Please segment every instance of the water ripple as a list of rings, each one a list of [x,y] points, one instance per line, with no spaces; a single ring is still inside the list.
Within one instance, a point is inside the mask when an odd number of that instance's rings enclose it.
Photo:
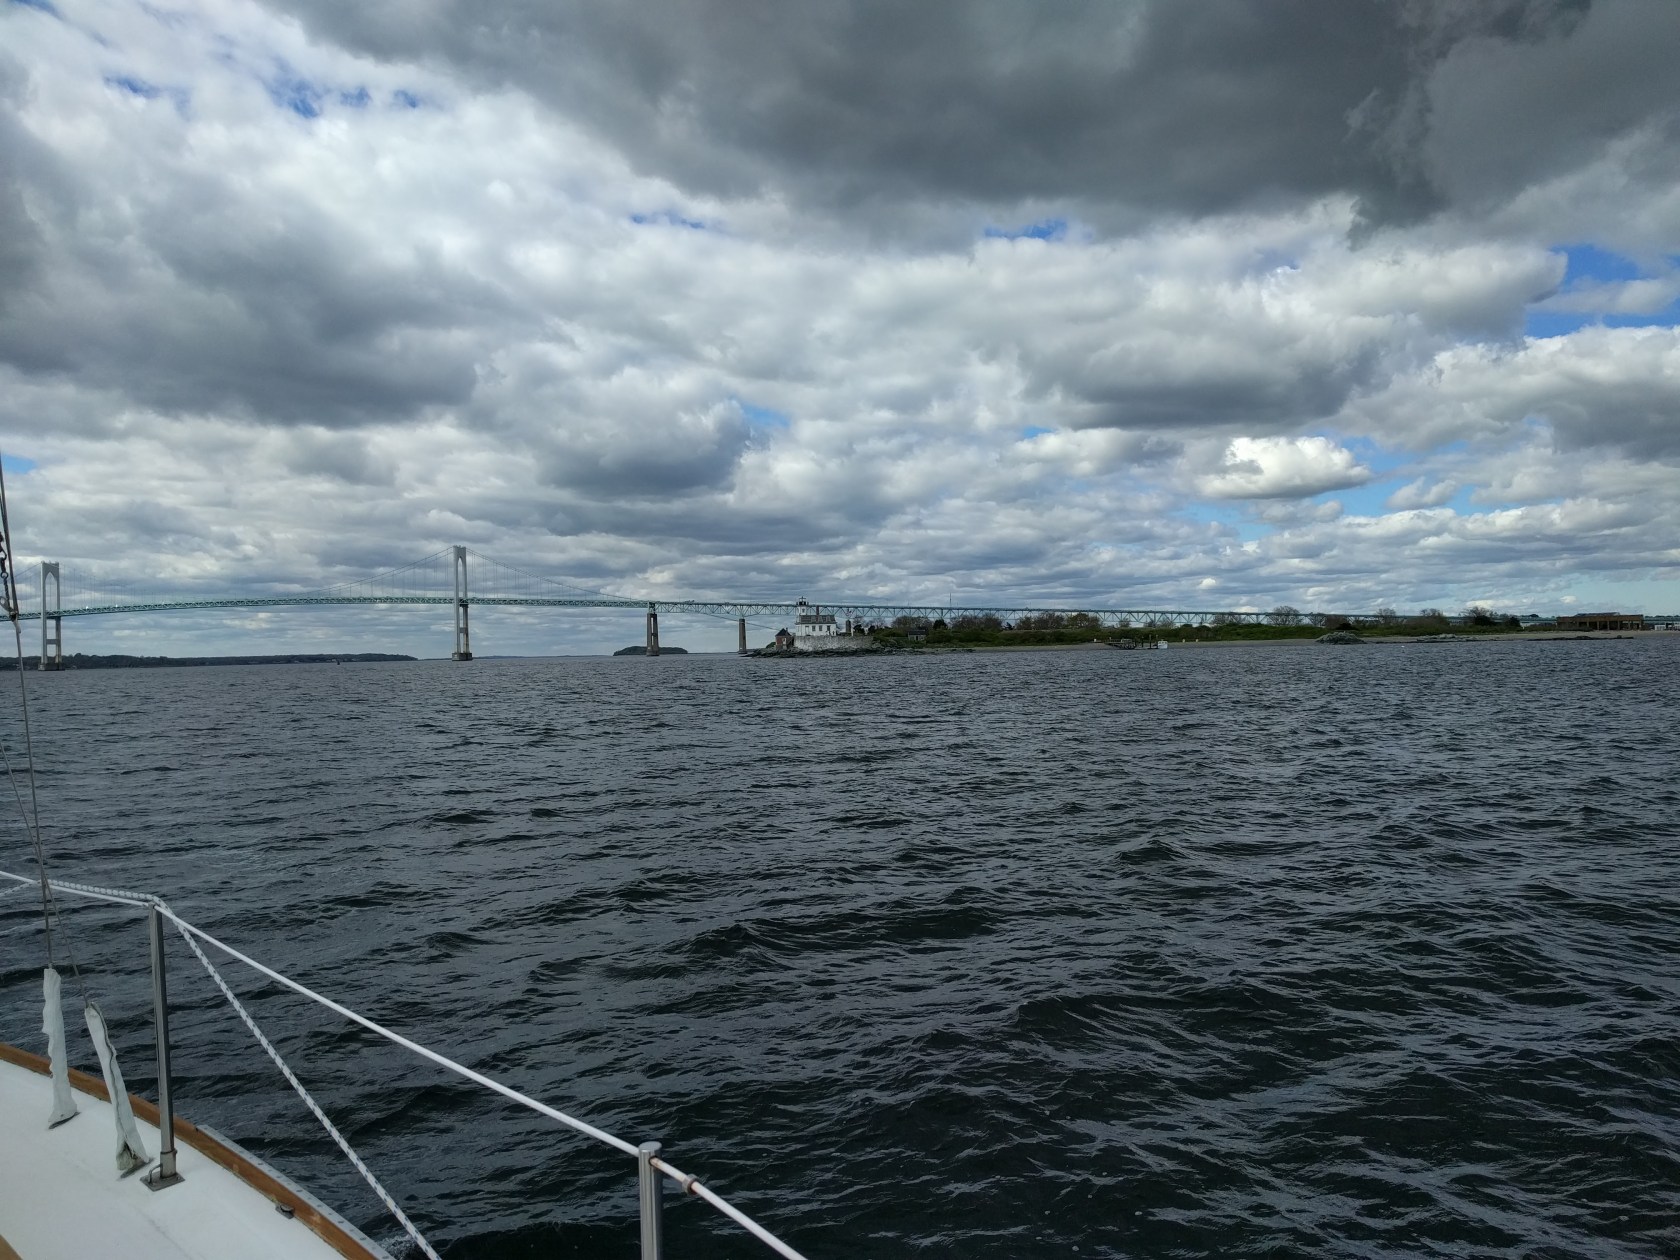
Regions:
[[[774,663],[708,657],[31,675],[49,832],[61,875],[156,889],[211,930],[454,1055],[632,1138],[649,1136],[813,1256],[1116,1257],[1642,1257],[1680,1254],[1680,826],[1680,635],[1671,641],[996,655]],[[263,981],[236,981],[289,1058],[454,1260],[550,1254],[634,1256],[633,1181],[623,1160],[484,1097]],[[181,1106],[254,1147],[386,1238],[391,1229],[182,954],[174,963]],[[77,905],[70,926],[139,1089],[151,1088],[143,934],[125,910]],[[0,1036],[34,1045],[40,934],[21,898],[0,904]],[[702,1258],[754,1254],[739,1235],[683,1203],[666,1222],[674,1251]]]

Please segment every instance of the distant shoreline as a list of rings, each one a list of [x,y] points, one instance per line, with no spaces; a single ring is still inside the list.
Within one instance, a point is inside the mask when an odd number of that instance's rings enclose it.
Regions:
[[[1471,643],[1525,641],[1556,641],[1646,639],[1670,636],[1680,639],[1680,632],[1667,630],[1566,632],[1552,629],[1487,634],[1452,635],[1448,630],[1445,638],[1432,635],[1364,635],[1365,645],[1429,645],[1436,642]],[[1058,644],[949,645],[941,644],[933,648],[911,648],[907,651],[964,652],[1035,652],[1128,650],[1114,648],[1108,641],[1095,640],[1087,642]],[[1322,646],[1315,637],[1279,637],[1273,638],[1221,639],[1158,639],[1174,650],[1185,648],[1203,649],[1217,648]],[[1141,645],[1137,650],[1152,650]]]
[[[419,659],[409,655],[380,653],[336,653],[318,654],[289,653],[285,654],[182,657],[144,657],[125,655],[75,654],[64,657],[64,670],[92,670],[294,664],[309,665],[356,663],[390,663],[413,662]],[[38,671],[39,656],[23,658],[23,667],[26,672]],[[0,669],[17,669],[18,661],[0,659]]]

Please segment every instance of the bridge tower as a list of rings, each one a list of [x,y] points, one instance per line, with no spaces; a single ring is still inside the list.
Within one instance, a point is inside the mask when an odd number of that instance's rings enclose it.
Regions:
[[[658,618],[655,604],[650,602],[648,606],[646,638],[646,656],[655,657],[660,654],[658,628]]]
[[[63,670],[60,566],[58,562],[42,561],[41,566],[41,620],[42,642],[38,668],[42,671]],[[48,578],[51,577],[51,595],[49,600],[48,589]]]
[[[451,659],[455,661],[472,661],[469,626],[469,601],[467,563],[467,547],[457,544],[453,549],[454,597],[454,648]]]

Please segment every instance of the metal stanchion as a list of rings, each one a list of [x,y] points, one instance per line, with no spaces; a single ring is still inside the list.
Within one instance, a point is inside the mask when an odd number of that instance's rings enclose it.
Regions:
[[[162,918],[156,904],[149,907],[150,950],[153,979],[154,1014],[157,1060],[160,1149],[158,1165],[144,1179],[148,1187],[155,1191],[183,1181],[177,1170],[173,1120],[168,1008]]]
[[[652,1166],[652,1160],[661,1150],[660,1142],[644,1142],[637,1148],[641,1235],[641,1260],[662,1260],[662,1204],[663,1174]]]

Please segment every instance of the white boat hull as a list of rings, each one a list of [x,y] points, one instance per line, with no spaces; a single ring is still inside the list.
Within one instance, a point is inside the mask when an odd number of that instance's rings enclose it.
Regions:
[[[116,1128],[101,1080],[71,1070],[78,1116],[50,1130],[45,1125],[52,1108],[52,1086],[40,1057],[0,1045],[0,1258],[11,1252],[21,1260],[80,1260],[104,1255],[132,1260],[228,1260],[391,1260],[384,1250],[284,1177],[232,1143],[177,1117],[175,1127],[181,1183],[154,1192],[145,1185],[143,1172],[120,1178],[115,1167]],[[142,1141],[154,1161],[159,1145],[155,1106],[130,1096]]]

